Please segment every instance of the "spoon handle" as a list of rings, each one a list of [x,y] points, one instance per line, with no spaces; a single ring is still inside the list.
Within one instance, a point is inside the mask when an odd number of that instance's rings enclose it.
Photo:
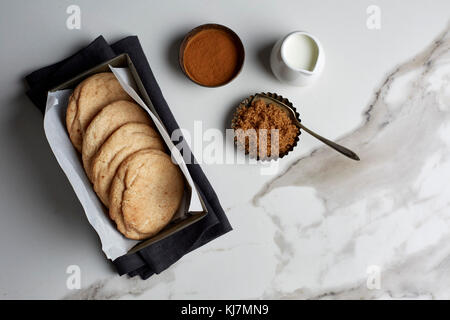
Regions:
[[[360,159],[356,153],[350,150],[345,147],[338,144],[323,137],[304,126],[303,124],[299,123],[299,126],[305,131],[324,143],[342,154],[354,160],[359,161]]]

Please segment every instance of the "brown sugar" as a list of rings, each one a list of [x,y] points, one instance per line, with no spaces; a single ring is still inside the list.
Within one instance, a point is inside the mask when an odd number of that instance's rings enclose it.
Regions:
[[[199,83],[206,86],[218,86],[226,83],[232,79],[239,70],[241,63],[238,46],[235,39],[228,33],[222,30],[216,29],[207,29],[201,31],[190,39],[187,44],[183,55],[184,67],[190,78]]]
[[[261,158],[274,158],[285,154],[292,148],[299,133],[299,130],[287,113],[282,109],[274,104],[265,105],[264,101],[257,100],[250,106],[244,106],[238,109],[235,115],[234,126],[236,134],[236,140],[239,145],[244,148],[246,152],[253,156],[257,155]]]

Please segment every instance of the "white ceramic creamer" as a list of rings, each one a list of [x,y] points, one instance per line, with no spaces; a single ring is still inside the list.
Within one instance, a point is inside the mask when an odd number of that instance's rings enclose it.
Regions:
[[[292,85],[303,86],[310,84],[317,79],[323,69],[325,61],[325,57],[322,46],[318,40],[312,35],[302,31],[295,31],[280,39],[274,46],[271,53],[270,62],[272,70],[275,76],[281,81]]]

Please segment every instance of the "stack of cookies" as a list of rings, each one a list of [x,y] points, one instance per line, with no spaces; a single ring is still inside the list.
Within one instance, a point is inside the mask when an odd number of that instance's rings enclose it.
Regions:
[[[109,209],[109,216],[116,224],[119,231],[127,238],[139,240],[153,236],[168,224],[179,207],[184,193],[184,179],[179,169],[165,151],[165,146],[148,115],[123,89],[113,74],[107,72],[96,74],[86,79],[77,86],[70,97],[66,115],[66,126],[73,145],[81,154],[84,169],[102,203]]]

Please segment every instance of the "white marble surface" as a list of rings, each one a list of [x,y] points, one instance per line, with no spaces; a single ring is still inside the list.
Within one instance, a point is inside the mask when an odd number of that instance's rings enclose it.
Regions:
[[[180,1],[164,1],[156,7],[145,1],[137,1],[125,10],[122,1],[109,1],[106,7],[100,2],[77,1],[82,11],[82,30],[67,30],[65,9],[72,1],[3,1],[0,5],[1,54],[0,97],[0,149],[0,189],[0,298],[95,298],[99,299],[234,298],[324,298],[393,298],[450,299],[450,182],[450,41],[448,1],[284,1],[193,1],[189,8]],[[280,172],[272,176],[261,175],[258,165],[201,164],[217,192],[234,228],[232,232],[186,256],[166,271],[146,281],[116,276],[110,264],[103,258],[96,235],[85,219],[80,205],[52,155],[43,135],[41,115],[24,96],[22,78],[27,72],[65,56],[101,33],[109,40],[116,40],[125,35],[137,33],[165,96],[181,126],[192,131],[195,120],[203,120],[203,128],[223,128],[230,112],[239,100],[257,91],[273,91],[288,97],[299,108],[303,122],[329,138],[336,139],[357,152],[362,160],[358,163],[348,160],[303,133],[298,149],[280,162]],[[216,89],[198,87],[185,79],[176,66],[177,42],[191,28],[205,22],[222,23],[234,29],[244,42],[247,57],[242,74],[228,86]],[[306,30],[320,38],[327,55],[327,63],[322,78],[311,88],[296,88],[282,85],[270,74],[267,64],[269,48],[280,37],[295,29]],[[66,267],[74,264],[81,267],[81,290],[69,290],[66,286]],[[381,8],[381,30],[368,30],[366,8],[374,3]],[[366,284],[369,266],[377,266],[381,272],[380,289],[369,290]]]

